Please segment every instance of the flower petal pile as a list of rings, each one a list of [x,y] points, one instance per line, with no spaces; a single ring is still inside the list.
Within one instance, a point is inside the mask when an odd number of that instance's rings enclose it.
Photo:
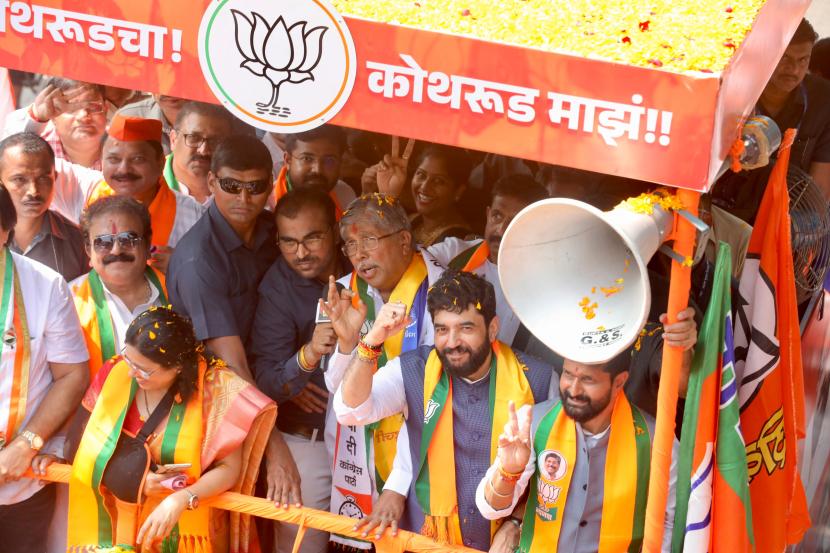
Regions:
[[[559,52],[676,72],[697,71],[719,73],[724,69],[749,30],[765,0],[571,0],[565,1],[529,0],[332,0],[341,13],[376,21],[464,35],[482,39]]]

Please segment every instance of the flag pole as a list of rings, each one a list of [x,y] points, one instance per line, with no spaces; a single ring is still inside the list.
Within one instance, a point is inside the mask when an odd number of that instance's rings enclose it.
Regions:
[[[681,348],[665,346],[663,350],[662,365],[658,394],[655,433],[652,449],[648,497],[645,520],[643,546],[643,553],[660,553],[662,544],[674,436],[680,372],[683,355]],[[691,283],[691,268],[672,259],[670,283],[667,312],[669,324],[677,322],[677,314],[687,307]],[[696,229],[685,217],[675,215],[676,223],[674,249],[683,259],[690,259],[694,253]],[[685,210],[697,216],[700,193],[681,189],[676,193]]]

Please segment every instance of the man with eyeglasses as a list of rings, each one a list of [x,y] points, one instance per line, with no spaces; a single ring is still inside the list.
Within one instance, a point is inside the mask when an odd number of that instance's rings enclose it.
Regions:
[[[301,480],[301,495],[306,506],[328,511],[331,491],[331,463],[323,440],[328,398],[324,376],[324,358],[333,352],[336,338],[330,322],[317,322],[317,307],[323,289],[331,276],[338,278],[349,271],[350,266],[338,249],[339,235],[336,227],[334,203],[325,192],[313,188],[291,190],[276,206],[277,239],[281,255],[267,272],[259,287],[259,300],[252,329],[250,353],[254,359],[253,368],[258,388],[282,406],[277,424],[297,464]],[[326,551],[329,536],[327,532],[308,530],[299,549],[303,553],[321,553]],[[297,530],[295,525],[275,523],[277,552],[291,553]],[[291,490],[268,489],[268,497],[280,505],[290,503],[292,499],[283,496]]]
[[[164,173],[165,180],[172,189],[189,195],[201,204],[205,204],[211,196],[207,181],[213,151],[219,139],[231,134],[233,125],[232,116],[221,106],[199,102],[187,102],[178,113],[174,128],[170,132],[170,140],[172,151],[166,158]]]
[[[104,146],[103,169],[104,180],[100,181],[88,194],[84,205],[88,205],[102,197],[115,194],[132,197],[147,206],[150,213],[152,225],[151,263],[162,272],[166,272],[170,256],[180,240],[202,215],[205,208],[192,198],[170,189],[162,176],[164,158],[161,146],[161,122],[151,119],[128,118],[117,115],[112,120]],[[74,210],[79,216],[83,206],[75,204]]]
[[[102,86],[58,77],[53,77],[30,106],[18,110],[6,117],[3,137],[20,132],[33,132],[47,140],[58,158],[86,167],[101,170],[101,139],[106,129],[107,117]]]
[[[363,195],[350,204],[339,222],[343,251],[354,268],[353,272],[338,280],[344,287],[341,296],[349,298],[366,319],[360,334],[364,335],[370,329],[382,307],[388,303],[399,304],[409,312],[410,323],[385,343],[379,366],[404,352],[435,343],[432,320],[425,304],[429,285],[439,278],[444,269],[429,253],[415,249],[408,216],[398,200],[390,196],[375,193]],[[403,420],[401,416],[393,416],[370,428],[340,425],[331,417],[327,424],[326,441],[333,447],[334,467],[331,510],[335,513],[343,511],[354,514],[354,498],[363,515],[371,505],[372,516],[397,520],[402,513],[411,478],[411,470],[396,466],[396,445]],[[325,377],[328,390],[332,393],[337,390],[353,352],[336,350],[329,362]],[[332,535],[332,540],[343,546],[366,548],[365,543]],[[355,478],[355,473],[343,467],[356,466],[368,479]],[[402,443],[407,443],[404,431],[400,432]]]
[[[58,272],[69,282],[83,273],[88,269],[88,260],[81,231],[76,225],[51,208],[56,176],[54,153],[46,141],[34,133],[18,133],[0,141],[0,183],[9,191],[18,215],[14,234],[8,245],[13,252],[38,261]]]
[[[146,207],[135,199],[123,196],[110,196],[96,200],[84,213],[81,220],[81,229],[92,268],[89,272],[75,279],[70,285],[90,356],[90,371],[93,378],[105,361],[118,354],[123,346],[127,328],[135,317],[151,307],[167,304],[164,277],[149,265],[152,230],[150,215]]]
[[[323,125],[307,132],[287,135],[285,141],[284,164],[275,181],[274,194],[271,205],[275,205],[286,193],[294,188],[317,188],[329,194],[335,205],[336,218],[340,219],[343,209],[351,203],[356,197],[354,190],[346,183],[340,180],[340,172],[343,156],[347,148],[346,135],[342,128],[331,125]]]

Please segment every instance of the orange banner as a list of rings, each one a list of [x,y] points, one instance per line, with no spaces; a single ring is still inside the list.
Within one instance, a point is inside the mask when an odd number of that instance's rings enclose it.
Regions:
[[[706,190],[727,153],[741,123],[755,101],[809,0],[769,0],[760,12],[753,29],[724,74],[679,74],[589,59],[352,18],[344,18],[354,40],[357,57],[357,74],[352,95],[332,122],[346,126],[399,135],[698,190]],[[216,101],[201,72],[197,46],[200,22],[207,2],[138,2],[127,0],[36,0],[32,2],[0,0],[0,66],[26,70],[206,101]],[[295,86],[315,87],[315,78]],[[228,48],[235,47],[234,37],[227,36]]]

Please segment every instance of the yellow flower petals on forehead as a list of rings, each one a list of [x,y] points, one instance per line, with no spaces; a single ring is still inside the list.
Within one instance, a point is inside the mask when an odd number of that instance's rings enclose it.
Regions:
[[[600,58],[627,64],[677,72],[690,71],[719,72],[724,69],[750,29],[765,0],[700,1],[696,0],[571,0],[559,2],[546,0],[336,0],[332,1],[340,13],[382,22],[456,34],[544,50],[566,52],[585,57]]]

